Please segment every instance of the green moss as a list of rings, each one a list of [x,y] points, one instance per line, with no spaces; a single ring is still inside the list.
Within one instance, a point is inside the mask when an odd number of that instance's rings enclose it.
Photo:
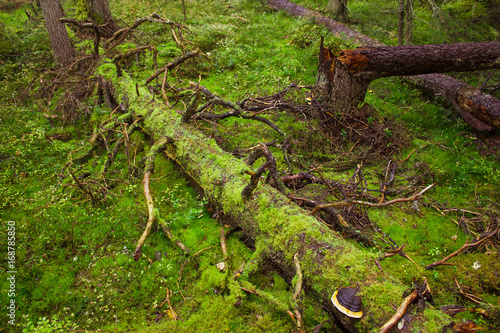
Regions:
[[[451,323],[452,319],[442,311],[434,308],[426,308],[424,311],[423,319],[412,323],[412,327],[411,332],[425,332],[434,333],[443,332],[443,328]]]

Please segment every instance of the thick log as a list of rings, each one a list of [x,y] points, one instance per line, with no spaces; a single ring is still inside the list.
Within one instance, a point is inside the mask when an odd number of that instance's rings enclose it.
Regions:
[[[136,94],[136,84],[126,75],[118,78],[107,65],[102,71],[108,80],[112,80],[115,90],[120,97],[119,102],[128,101],[136,114],[143,117],[143,128],[155,141],[166,140],[166,153],[182,167],[200,186],[209,200],[215,203],[243,229],[255,242],[256,250],[254,256],[256,262],[246,264],[247,271],[258,262],[258,258],[268,258],[277,266],[281,267],[285,275],[289,278],[295,274],[294,257],[296,253],[302,271],[305,289],[323,299],[324,303],[337,318],[337,323],[350,332],[372,332],[383,325],[386,319],[386,312],[391,311],[391,304],[400,304],[404,291],[410,287],[393,277],[390,272],[385,272],[379,269],[376,264],[377,253],[365,250],[357,244],[345,240],[298,206],[290,202],[288,198],[270,186],[260,183],[248,199],[244,199],[241,194],[243,189],[248,185],[250,178],[245,172],[250,170],[247,164],[221,149],[213,139],[208,138],[189,123],[183,123],[179,114],[174,110],[151,101],[153,96],[143,87],[139,87],[140,93]],[[362,319],[351,319],[335,311],[329,300],[334,291],[340,287],[357,286],[360,290],[359,294],[363,299],[364,315]],[[435,316],[428,316],[435,327],[443,327],[448,318],[436,309],[426,311],[435,311]],[[415,314],[415,322],[423,320],[422,314]]]
[[[443,44],[396,46],[362,47],[350,50],[344,50],[339,53],[338,60],[345,64],[350,72],[374,79],[382,77],[414,75],[433,73],[474,71],[500,68],[500,41],[488,42]]]
[[[445,75],[439,74],[425,74],[410,76],[417,73],[400,74],[395,75],[406,75],[409,80],[439,96],[441,96],[454,105],[469,125],[478,130],[491,130],[499,128],[500,116],[500,100],[482,92],[478,89]],[[293,15],[310,18],[316,23],[324,26],[333,34],[338,37],[368,48],[383,46],[381,42],[371,38],[327,17],[286,0],[267,0],[268,4],[274,9],[279,10],[283,10]],[[364,95],[357,91],[351,90],[355,92],[352,94],[354,98],[351,102],[343,102],[332,95],[332,99],[340,101],[340,108],[348,108],[363,100]],[[466,57],[482,56],[482,53],[474,51]],[[318,75],[318,81],[323,80],[327,77]],[[331,92],[334,87],[331,86],[326,89]],[[495,61],[491,59],[488,61],[498,62],[498,56]],[[437,72],[447,72],[442,69]],[[321,70],[321,63],[318,69]],[[396,56],[394,61],[398,61]],[[338,91],[337,94],[342,95]],[[356,79],[352,78],[351,81]]]

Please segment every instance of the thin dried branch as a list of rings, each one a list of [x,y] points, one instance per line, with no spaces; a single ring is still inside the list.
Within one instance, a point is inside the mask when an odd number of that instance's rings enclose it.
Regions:
[[[201,50],[198,48],[194,50],[184,53],[183,55],[176,58],[170,62],[161,69],[157,71],[146,80],[145,84],[148,85],[151,81],[157,77],[165,71],[167,71],[175,67],[189,59],[194,57],[200,54]]]
[[[414,201],[422,199],[422,194],[431,188],[435,185],[435,183],[428,186],[422,190],[408,198],[400,198],[392,200],[382,203],[373,203],[364,201],[354,200],[348,200],[340,202],[326,204],[318,205],[310,214],[316,214],[320,210],[325,208],[332,207],[350,206],[355,204],[364,205],[371,207],[384,207],[395,203],[402,202]]]
[[[180,27],[188,30],[187,28],[166,18],[162,17],[155,13],[146,16],[138,19],[129,27],[123,28],[115,32],[113,36],[107,41],[106,45],[107,49],[111,49],[118,45],[130,32],[138,27],[142,24],[146,22],[165,24],[172,26]]]
[[[148,210],[148,221],[145,229],[138,243],[134,252],[134,257],[135,261],[139,261],[141,249],[146,239],[150,233],[153,223],[157,217],[157,213],[155,212],[153,200],[150,190],[150,179],[155,166],[154,162],[157,154],[161,150],[163,150],[167,143],[167,139],[162,138],[159,142],[152,146],[150,150],[147,155],[147,160],[145,168],[145,173],[144,177],[143,182],[144,193]]]
[[[429,270],[432,269],[437,266],[444,265],[452,266],[455,265],[451,263],[447,263],[448,260],[453,257],[457,255],[466,249],[476,247],[483,243],[487,240],[493,236],[497,234],[500,229],[500,227],[497,227],[497,229],[485,235],[477,241],[474,243],[468,244],[468,240],[457,250],[452,253],[444,258],[426,266],[425,265],[425,269]]]

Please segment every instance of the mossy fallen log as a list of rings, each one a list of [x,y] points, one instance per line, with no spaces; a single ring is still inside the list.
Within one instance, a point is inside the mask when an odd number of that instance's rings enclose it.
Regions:
[[[137,95],[136,84],[125,72],[123,77],[116,77],[116,69],[108,64],[100,68],[100,73],[113,85],[118,103],[124,103],[138,115],[143,117],[143,128],[155,141],[166,140],[166,154],[180,165],[203,189],[207,198],[222,208],[225,214],[231,216],[256,244],[255,258],[267,258],[282,269],[288,277],[295,275],[294,257],[296,253],[301,266],[305,291],[317,295],[336,318],[336,322],[347,332],[373,332],[379,329],[395,310],[394,306],[401,303],[405,290],[411,290],[412,286],[403,283],[389,273],[379,269],[376,262],[378,254],[346,240],[316,219],[269,185],[259,183],[250,198],[244,199],[241,194],[251,179],[245,172],[250,170],[247,164],[221,149],[214,140],[207,137],[188,123],[183,123],[178,112],[163,105],[152,102],[153,97],[144,87]],[[329,299],[337,288],[350,286],[359,288],[363,304],[363,318],[351,319],[335,310]],[[412,323],[417,331],[439,331],[451,321],[442,311],[428,307],[425,312],[413,312]],[[251,263],[244,268],[247,273],[252,270]]]

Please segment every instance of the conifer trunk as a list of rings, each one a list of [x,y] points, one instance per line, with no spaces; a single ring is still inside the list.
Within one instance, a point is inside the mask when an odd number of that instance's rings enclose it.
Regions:
[[[41,7],[45,23],[49,36],[51,46],[56,63],[62,65],[66,64],[74,58],[74,51],[72,47],[64,24],[58,20],[63,17],[63,10],[58,0],[40,0],[40,7]]]

